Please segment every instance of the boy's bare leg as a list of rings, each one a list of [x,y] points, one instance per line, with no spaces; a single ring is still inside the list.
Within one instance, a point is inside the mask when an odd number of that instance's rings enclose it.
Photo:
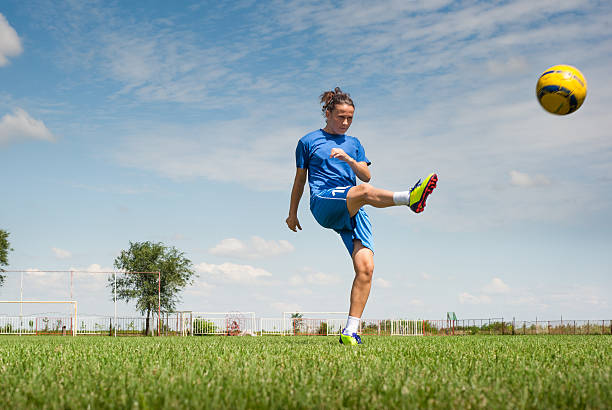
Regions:
[[[407,191],[394,192],[374,187],[366,183],[353,187],[347,192],[347,208],[351,217],[355,215],[362,206],[369,205],[380,208],[388,207],[396,205],[408,205],[415,213],[419,213],[424,210],[427,198],[433,191],[436,187],[438,179],[437,174],[433,173],[422,180],[421,179],[415,184],[413,188]]]
[[[360,240],[353,240],[354,248],[352,256],[355,273],[355,277],[353,283],[351,292],[349,316],[361,318],[363,312],[368,299],[371,287],[374,265],[373,253],[370,249],[363,246]]]
[[[370,205],[379,208],[389,207],[397,204],[394,203],[393,196],[394,192],[378,188],[366,183],[351,188],[347,195],[347,206],[350,217],[354,216],[361,207],[365,205]]]

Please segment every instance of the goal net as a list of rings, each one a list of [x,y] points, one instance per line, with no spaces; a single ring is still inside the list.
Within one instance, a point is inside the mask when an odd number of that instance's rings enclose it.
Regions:
[[[424,336],[424,324],[423,320],[394,319],[396,320],[390,320],[390,325],[391,335],[398,336]]]
[[[54,335],[69,335],[76,336],[77,332],[77,301],[16,301],[0,300],[0,304],[3,308],[3,312],[0,316],[0,334],[25,335],[47,334]],[[24,306],[36,308],[39,312],[35,313],[24,313]]]
[[[255,335],[258,330],[257,323],[254,312],[191,312],[190,324],[189,325],[191,335],[226,335],[230,336],[247,335]]]
[[[284,335],[320,335],[324,336],[335,335],[339,335],[346,323],[347,316],[347,312],[283,312]]]

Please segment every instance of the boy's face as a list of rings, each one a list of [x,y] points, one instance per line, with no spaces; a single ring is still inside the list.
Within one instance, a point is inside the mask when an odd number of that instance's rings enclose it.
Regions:
[[[331,131],[331,133],[336,134],[345,134],[349,128],[352,122],[354,113],[354,107],[350,105],[344,104],[339,104],[334,107],[333,111],[326,111],[327,125],[327,129]]]

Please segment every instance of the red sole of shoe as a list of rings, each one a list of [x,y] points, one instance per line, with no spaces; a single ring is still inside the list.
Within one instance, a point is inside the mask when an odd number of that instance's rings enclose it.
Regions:
[[[421,200],[417,205],[416,209],[414,211],[415,213],[419,213],[423,211],[426,205],[426,202],[427,198],[433,191],[436,188],[438,179],[437,174],[434,174],[430,179],[428,182],[427,186],[425,188],[423,196]]]

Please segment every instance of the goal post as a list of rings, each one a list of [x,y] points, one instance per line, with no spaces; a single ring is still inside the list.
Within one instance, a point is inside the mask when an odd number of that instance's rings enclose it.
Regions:
[[[118,323],[117,301],[117,281],[120,275],[152,275],[156,276],[157,300],[157,333],[160,334],[161,324],[161,271],[137,271],[78,269],[54,270],[27,269],[29,270],[4,270],[3,274],[9,274],[8,278],[0,292],[0,299],[18,299],[23,302],[24,298],[33,299],[48,299],[80,302],[81,309],[85,312],[95,309],[103,310],[103,314],[97,313],[93,315],[101,317],[106,316],[114,318],[113,323]],[[100,299],[101,294],[106,294],[110,288],[112,295],[113,313],[109,312],[111,305],[105,306]],[[117,336],[116,324],[113,334]],[[153,309],[153,324],[155,319],[155,313]],[[84,316],[92,316],[86,312]],[[96,294],[96,298],[91,296]]]
[[[235,311],[233,312],[191,312],[190,317],[190,331],[191,335],[227,335],[231,336],[242,335],[254,335],[258,332],[257,323],[255,316],[255,312],[241,312]]]
[[[40,332],[49,332],[53,334],[64,334],[68,329],[65,323],[69,323],[69,329],[74,337],[77,333],[77,301],[35,301],[31,300],[27,301],[16,301],[0,300],[0,304],[20,304],[20,312],[19,316],[0,316],[0,334],[37,334]],[[72,313],[67,322],[64,317],[50,316],[43,318],[41,322],[45,325],[45,329],[39,328],[39,316],[28,315],[24,316],[21,312],[21,307],[25,304],[59,304],[72,305]],[[49,330],[48,323],[50,319],[56,320],[54,328],[54,322]],[[27,325],[23,320],[27,320]]]
[[[284,335],[309,335],[336,336],[340,334],[347,320],[347,312],[314,312],[283,312],[283,319]]]
[[[390,321],[391,327],[391,336],[424,336],[424,321],[420,319],[415,320],[405,319],[394,319]]]

